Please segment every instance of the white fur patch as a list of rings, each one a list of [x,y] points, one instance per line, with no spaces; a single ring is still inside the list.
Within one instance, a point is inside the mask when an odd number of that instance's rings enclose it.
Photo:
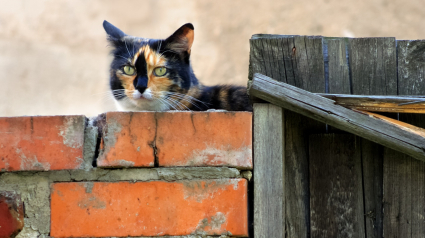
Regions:
[[[142,95],[138,90],[135,90],[133,94],[132,93],[133,99],[139,99],[143,96]]]
[[[127,97],[126,98],[119,100],[115,100],[115,103],[119,111],[165,111],[170,110],[170,106],[168,104],[164,103],[160,100],[155,99],[151,100],[145,98],[135,99],[131,99]]]

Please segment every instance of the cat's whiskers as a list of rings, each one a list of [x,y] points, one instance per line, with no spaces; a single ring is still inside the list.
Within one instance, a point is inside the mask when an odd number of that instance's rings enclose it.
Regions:
[[[127,42],[128,41],[124,40],[125,45],[130,58],[132,58],[132,56],[129,50],[128,51]]]
[[[158,100],[162,104],[167,105],[170,109],[179,110],[187,110],[191,111],[191,109],[182,102],[186,102],[201,110],[203,110],[198,103],[201,103],[208,108],[207,104],[189,95],[175,92],[159,91],[152,91],[152,101]],[[134,103],[134,99],[126,95],[132,94],[137,90],[123,89],[117,89],[110,91],[106,92],[98,93],[98,95],[103,95],[108,101],[115,99],[115,97],[121,98],[121,100]]]
[[[91,94],[92,96],[105,95],[112,95],[114,91],[119,91],[117,90],[107,90],[109,91],[98,92],[100,93],[95,93]],[[118,89],[121,90],[125,90],[123,89]]]
[[[152,94],[153,98],[158,100],[168,105],[174,109],[175,110],[190,110],[189,108],[180,102],[171,98],[166,96],[168,92],[160,91],[152,91]]]
[[[168,103],[165,99],[161,98],[157,98],[157,100],[158,100],[162,103],[168,105],[169,107],[175,109],[173,110],[177,110],[172,104]]]
[[[177,54],[178,53],[172,50],[164,50],[166,51],[162,52],[158,58],[159,60],[163,55],[164,53],[168,52],[172,52]],[[175,55],[173,58],[174,60]]]
[[[184,97],[179,95],[171,95],[173,96],[169,96],[169,98],[173,98],[173,97],[177,99],[177,100],[184,101],[185,101],[194,106],[200,110],[203,110],[200,107],[189,98]]]
[[[190,109],[180,102],[171,98],[167,98],[166,100],[170,102],[173,102],[178,109],[177,110],[181,111],[186,110],[191,111]]]
[[[206,104],[210,104],[211,103],[206,103],[191,96],[186,94],[183,94],[175,92],[167,92],[167,96],[173,96],[182,100],[185,100],[189,102],[190,99],[190,103],[195,106],[199,109],[201,110],[201,109],[196,102],[201,103],[206,107],[208,108],[210,107]]]
[[[130,59],[120,55],[115,55],[118,56],[124,59],[129,62],[131,62],[131,60]]]
[[[191,111],[187,106],[180,102],[170,97],[169,97],[164,100],[170,100],[175,103],[175,104],[179,106],[180,110],[184,110],[184,108],[187,110]]]
[[[206,105],[211,103],[208,103],[207,103],[199,100],[189,95],[185,94],[183,94],[175,92],[167,92],[168,94],[181,96],[182,97],[188,97],[198,102],[202,103],[206,106],[208,106]]]
[[[92,94],[92,96],[99,96],[97,102],[108,102],[116,100],[116,97],[115,99],[114,95],[121,96],[121,92],[115,92],[119,90],[111,90],[113,91],[108,91],[97,93]]]
[[[161,52],[160,51],[162,44],[162,42],[164,41],[160,40],[157,48],[157,52]]]
[[[134,50],[135,44],[134,40],[133,39],[132,46],[132,51],[133,55],[132,58],[135,54]]]

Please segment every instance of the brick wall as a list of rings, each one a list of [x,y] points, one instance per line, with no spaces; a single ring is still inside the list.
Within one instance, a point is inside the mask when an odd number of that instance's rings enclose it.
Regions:
[[[246,112],[109,112],[88,120],[85,116],[53,116],[0,118],[0,237],[97,237],[151,237],[155,236],[206,237],[248,237],[248,197],[247,190],[252,168],[252,115]]]

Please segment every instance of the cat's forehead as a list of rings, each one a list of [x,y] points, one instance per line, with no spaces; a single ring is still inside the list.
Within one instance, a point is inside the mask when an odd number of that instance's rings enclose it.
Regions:
[[[163,66],[164,66],[166,62],[166,58],[156,50],[157,49],[151,46],[153,45],[147,44],[142,44],[138,49],[134,56],[132,60],[132,64],[134,65],[140,57],[143,57],[146,63],[150,65]]]
[[[139,62],[144,62],[150,65],[157,66],[165,66],[166,62],[166,59],[164,55],[160,53],[162,44],[162,40],[156,39],[145,38],[126,35],[121,40],[124,44],[121,45],[121,50],[124,52],[128,52],[128,60],[132,65],[136,65],[136,62],[143,56],[143,60]]]

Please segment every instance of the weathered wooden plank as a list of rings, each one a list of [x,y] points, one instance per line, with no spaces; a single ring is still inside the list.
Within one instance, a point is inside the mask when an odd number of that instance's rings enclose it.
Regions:
[[[259,73],[273,78],[278,81],[287,83],[304,89],[308,89],[312,92],[325,92],[324,65],[322,47],[322,36],[301,36],[279,35],[254,35],[250,41],[250,53],[249,78],[251,80],[254,73]]]
[[[423,237],[425,233],[425,180],[424,176],[425,172],[425,164],[410,157],[385,148],[384,167],[384,237]],[[398,92],[402,95],[425,95],[425,84],[423,83],[425,79],[425,60],[424,56],[425,48],[425,41],[397,41],[398,59],[398,75],[399,85]],[[425,127],[425,115],[418,115],[400,114],[400,120],[421,127]]]
[[[378,238],[382,237],[383,231],[383,190],[383,155],[384,147],[369,140],[364,139],[360,139],[361,143],[363,184],[365,223],[366,237],[371,238]]]
[[[364,190],[360,189],[353,190],[353,188],[360,188],[363,186],[362,167],[363,152],[362,147],[364,140],[353,135],[344,135],[354,141],[355,139],[356,154],[355,165],[351,168],[356,168],[358,172],[354,174],[352,170],[348,173],[342,173],[337,175],[339,184],[350,184],[349,188],[343,188],[336,191],[336,194],[344,194],[347,198],[347,203],[341,202],[338,207],[342,210],[338,214],[334,214],[331,218],[336,219],[342,227],[346,227],[345,233],[341,231],[334,235],[321,237],[366,237],[364,216],[363,197],[365,197]],[[326,49],[328,57],[328,92],[333,93],[345,93],[345,96],[351,96],[348,94],[352,93],[352,84],[350,74],[348,47],[348,38],[325,38]],[[340,133],[345,133],[330,126],[329,131]],[[341,146],[352,146],[345,149],[353,149],[353,142]],[[326,159],[331,161],[339,157],[334,155]],[[310,179],[315,179],[314,175],[310,174]],[[311,205],[312,215],[314,210],[313,205]],[[334,181],[331,177],[329,181]],[[347,190],[351,191],[347,195]],[[344,160],[344,164],[348,162]],[[344,222],[346,224],[340,224]],[[342,206],[344,210],[341,209]]]
[[[351,87],[349,73],[348,57],[347,53],[348,47],[348,38],[324,38],[324,43],[327,47],[328,63],[328,80],[329,88],[328,93],[351,94]]]
[[[323,55],[327,56],[327,71],[325,71],[327,74],[327,93],[333,93],[344,94],[348,95],[351,94],[351,80],[349,72],[348,39],[346,38],[328,38],[323,39],[325,51]],[[327,130],[329,132],[336,133],[341,131],[328,125]]]
[[[285,210],[284,187],[284,154],[283,113],[282,108],[269,104],[259,104],[255,103],[253,108],[254,124],[254,162],[255,166],[254,175],[254,233],[255,237],[262,237],[266,238],[273,237],[284,237],[285,231]]]
[[[278,80],[284,82],[315,92],[325,92],[324,66],[321,41],[321,37],[291,36],[269,35],[254,35],[250,41],[251,46],[249,78],[252,79],[253,73],[262,73],[269,76],[278,75]],[[315,121],[293,112],[287,111],[285,115],[285,173],[286,229],[287,237],[309,237],[310,232],[309,217],[309,191],[308,168],[308,135],[315,132],[319,133],[324,132],[326,128],[324,124]],[[271,64],[274,68],[270,67]]]
[[[411,221],[410,219],[412,237],[420,237],[425,235],[425,171],[425,163],[421,161],[417,161],[412,158],[408,156],[405,156],[407,160],[411,160],[411,166],[410,164],[411,174],[411,182],[412,189],[411,198]],[[418,126],[425,128],[425,115],[417,115],[402,114],[400,116],[400,120],[409,123],[413,125]]]
[[[351,70],[353,94],[378,95],[397,95],[397,74],[396,47],[395,38],[349,38],[349,58]]]
[[[281,48],[283,49],[284,53],[284,67],[286,74],[286,83],[293,85],[299,84],[297,79],[296,81],[296,63],[294,51],[293,51],[295,47],[294,38],[295,36],[291,37],[281,40]]]
[[[311,237],[365,237],[362,179],[361,152],[360,141],[354,135],[348,134],[320,134],[310,136],[309,150],[310,154],[311,224]]]
[[[345,93],[341,100],[339,96],[331,98],[338,104],[342,104],[347,102],[346,97],[352,97],[348,94],[353,94],[353,83],[351,70],[356,70],[360,68],[356,67],[350,67],[350,56],[349,52],[350,40],[347,38],[325,38],[325,42],[327,46],[328,60],[328,82],[329,88],[328,92],[333,93]],[[379,146],[367,140],[359,138],[360,144],[359,148],[362,152],[363,165],[367,165],[362,167],[363,171],[362,170],[363,177],[356,178],[357,182],[364,183],[364,191],[361,192],[365,199],[365,210],[372,209],[374,214],[376,209],[383,208],[380,205],[381,201],[375,205],[376,200],[373,199],[376,194],[374,189],[376,189],[373,185],[379,185],[382,187],[382,172],[380,173],[381,177],[376,179],[381,182],[371,184],[368,174],[379,175],[374,169],[380,165],[374,165],[375,161],[379,162],[383,161],[372,156],[374,152],[367,150],[373,147],[373,145]],[[380,237],[373,234],[374,233],[378,233],[380,223],[382,223],[382,220],[376,219],[366,223],[365,232],[367,237]],[[368,61],[365,63],[373,64],[375,63],[373,58],[361,58],[356,61]],[[330,126],[328,131],[339,132],[339,130]],[[358,79],[355,77],[354,84],[360,83]],[[349,179],[351,178],[343,177],[343,179]],[[356,71],[355,76],[359,75]],[[382,188],[379,192],[382,194]],[[380,213],[378,211],[378,219]],[[365,217],[367,220],[368,216]]]
[[[287,238],[293,238],[304,237],[306,238],[310,236],[310,216],[309,177],[308,136],[313,133],[323,133],[327,130],[325,124],[318,122],[294,112],[286,111],[285,116],[285,159],[286,169],[285,174],[286,221]],[[301,88],[314,92],[325,93],[324,63],[321,43],[322,41],[320,37],[299,37],[294,38],[293,45],[288,44],[292,58],[293,79],[289,78],[288,83],[292,81],[291,85],[297,85]]]
[[[349,47],[348,45],[352,94],[375,95],[397,95],[397,77],[396,44],[394,38],[358,38],[356,39],[349,39]],[[366,233],[367,237],[382,237],[383,215],[382,204],[383,182],[382,171],[383,155],[375,152],[382,150],[381,146],[374,143],[369,140],[362,139],[362,153],[363,175],[366,221]],[[386,116],[394,117],[394,114],[390,115],[386,113]],[[375,110],[380,108],[374,108]]]
[[[386,147],[384,155],[384,231],[385,237],[405,237],[409,238],[418,237],[422,237],[425,233],[425,223],[424,219],[425,213],[425,192],[424,187],[425,177],[425,167],[423,161],[418,161],[408,156],[392,150]],[[408,118],[407,115],[402,115],[400,119],[404,121],[408,121],[413,124],[425,126],[424,122],[425,118],[418,115],[413,115],[417,118]]]
[[[254,35],[250,41],[250,51],[249,74],[248,78],[252,78],[253,73],[261,73],[265,75],[276,78],[276,80],[283,82],[288,82],[288,77],[293,78],[292,65],[291,56],[290,52],[292,48],[288,45],[288,41],[293,43],[293,36],[264,35]],[[288,76],[287,71],[292,74]]]
[[[403,154],[393,150],[385,148],[384,153],[384,168],[383,166],[384,173],[383,177],[384,185],[384,213],[383,232],[383,236],[391,238],[399,237],[408,238],[412,237],[411,234],[411,208],[412,202],[411,197],[413,188],[411,183],[411,164],[413,161]],[[421,236],[413,236],[417,238]]]
[[[336,104],[352,109],[355,109],[365,111],[385,112],[398,113],[420,113],[425,114],[425,96],[386,96],[382,95],[378,96],[359,95],[337,94],[316,94],[333,100],[334,100]]]
[[[405,129],[401,126],[377,118],[373,118],[366,114],[356,112],[334,104],[334,101],[308,92],[304,90],[279,82],[260,74],[255,74],[250,90],[250,94],[290,110],[295,111],[316,120],[329,124],[338,128],[371,140],[378,143],[410,155],[420,160],[425,161],[425,138],[415,133],[411,133],[411,129]],[[420,128],[415,129],[420,130]]]
[[[302,37],[294,37],[294,46],[292,49],[292,53],[295,57],[294,58],[296,65],[296,70],[294,70],[295,76],[295,83],[291,85],[316,93],[325,92],[324,64],[323,58],[322,37],[312,36],[306,36]]]
[[[415,134],[421,137],[425,138],[425,129],[403,122],[403,120],[401,121],[394,119],[378,114],[370,112],[363,111],[359,111],[359,112],[365,114],[370,116],[368,117],[376,118],[381,120],[387,123],[393,124],[394,126],[402,128],[404,130],[408,131],[413,134]]]
[[[403,40],[398,42],[398,66],[399,88],[399,95],[425,95],[425,54],[424,56],[425,48],[425,40],[411,41],[407,41]]]

